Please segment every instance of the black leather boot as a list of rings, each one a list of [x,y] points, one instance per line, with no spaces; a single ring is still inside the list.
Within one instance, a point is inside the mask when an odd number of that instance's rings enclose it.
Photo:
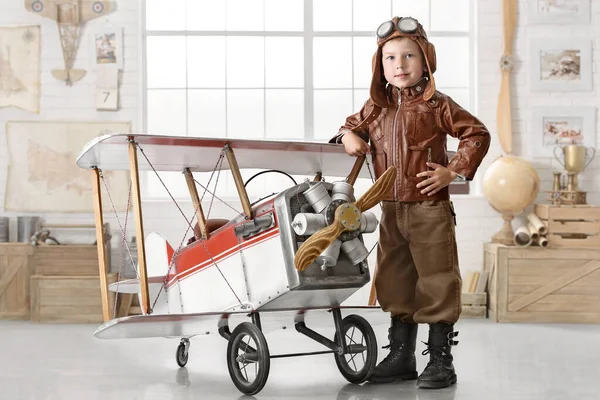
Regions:
[[[400,380],[413,380],[417,378],[415,351],[418,325],[414,323],[405,323],[396,318],[392,318],[388,337],[390,344],[382,348],[390,348],[390,353],[376,367],[369,381],[375,383],[388,383]]]
[[[459,333],[453,331],[453,324],[435,323],[437,324],[430,324],[429,337],[427,344],[427,349],[421,354],[425,355],[430,354],[430,360],[425,369],[418,378],[417,383],[417,388],[444,388],[456,383],[457,379],[452,361],[453,357],[451,354],[451,347],[459,343],[453,340]]]

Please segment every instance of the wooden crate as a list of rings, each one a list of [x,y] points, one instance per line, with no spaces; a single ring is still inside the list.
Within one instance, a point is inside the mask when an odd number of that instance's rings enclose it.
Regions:
[[[31,320],[40,323],[103,323],[100,285],[99,276],[52,276],[32,275],[31,280]],[[113,315],[114,293],[109,292],[110,308],[110,314]],[[115,282],[117,274],[109,273],[107,279],[109,284]]]
[[[537,204],[534,207],[534,212],[548,228],[548,247],[600,247],[600,206],[584,205],[559,205]]]
[[[99,268],[97,248],[95,245],[42,245],[35,247],[35,251],[32,262],[35,275],[84,276],[99,276]]]
[[[33,247],[26,243],[0,243],[0,319],[20,319],[25,320],[29,319],[30,311],[30,295],[31,257],[33,253]]]
[[[462,293],[461,298],[462,296],[462,312],[459,318],[470,318],[468,319],[477,318],[487,318],[487,293]]]
[[[489,272],[488,290],[489,296],[488,306],[490,319],[499,322],[600,323],[600,248],[564,248],[516,247],[488,243],[484,245],[484,270]]]

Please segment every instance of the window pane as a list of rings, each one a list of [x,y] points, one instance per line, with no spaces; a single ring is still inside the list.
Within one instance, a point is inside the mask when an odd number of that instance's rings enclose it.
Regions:
[[[218,197],[224,200],[224,197],[237,197],[237,193],[234,182],[232,178],[230,170],[223,168],[228,168],[226,159],[222,162],[220,173],[217,166],[219,159],[217,156],[213,161],[218,170],[209,172],[193,173],[196,183],[199,197],[202,198],[205,217],[215,216],[215,208],[220,209],[227,208],[227,212],[233,211],[216,198],[213,199],[213,193]],[[236,211],[243,213],[240,206],[233,206]],[[212,199],[212,209],[210,203]],[[181,185],[185,186],[185,183]]]
[[[186,0],[171,0],[167,1],[161,0],[146,0],[146,30],[160,30],[181,31],[185,30],[186,14]]]
[[[314,38],[313,59],[314,57],[314,88],[348,88],[352,87],[352,38]]]
[[[463,108],[471,112],[470,108],[470,92],[468,88],[444,88],[438,86],[438,90],[449,96],[458,104]]]
[[[170,199],[170,197],[165,186],[176,199],[189,199],[189,192],[186,184],[184,175],[180,172],[168,171],[158,171],[158,174],[163,182],[162,184],[154,171],[147,171],[147,193],[150,198],[159,198]],[[201,196],[200,188],[198,190]],[[189,214],[187,217],[190,218]]]
[[[227,30],[232,31],[264,31],[264,5],[263,0],[226,0],[226,22]]]
[[[251,88],[264,87],[264,37],[227,37],[227,87],[240,88]]]
[[[304,39],[300,37],[265,37],[265,63],[266,87],[296,87],[300,88],[304,87]]]
[[[385,21],[391,19],[391,5],[390,0],[353,0],[354,9],[353,12],[353,31],[370,31],[375,32],[378,26]]]
[[[353,40],[354,76],[354,88],[369,88],[372,77],[372,59],[373,55],[377,49],[377,46],[375,37],[370,38],[360,37],[355,37]]]
[[[186,88],[186,38],[182,36],[169,37],[157,36],[149,36],[147,39],[147,84],[148,88]]]
[[[413,0],[393,0],[393,16],[407,17],[409,16],[417,19],[423,26],[425,30],[429,33],[429,2],[421,0],[417,1]]]
[[[225,37],[214,37],[188,36],[187,40],[188,88],[221,88],[225,87],[226,56],[225,51],[226,47],[225,42]],[[210,59],[208,61],[206,55],[209,55]]]
[[[265,30],[270,31],[304,31],[304,0],[265,0]]]
[[[304,136],[304,90],[278,90],[266,90],[266,137],[270,139],[291,139],[302,140]]]
[[[452,151],[456,152],[460,141],[456,138],[449,136],[447,136],[447,151]]]
[[[313,0],[313,27],[314,31],[352,31],[352,3],[348,0]]]
[[[264,90],[228,90],[227,97],[227,137],[236,138],[264,138]]]
[[[186,136],[186,92],[183,88],[182,90],[147,90],[147,125],[149,134],[157,135]]]
[[[429,39],[435,45],[437,62],[437,69],[434,75],[436,81],[436,85],[440,87],[469,87],[469,78],[471,69],[469,51],[469,39],[462,37],[434,37]]]
[[[469,11],[470,9],[469,0],[431,0],[431,30],[440,31],[469,31]]]
[[[358,90],[354,90],[354,105],[353,112],[355,113],[360,111],[364,105],[365,103],[369,98],[369,90],[367,89],[360,89]]]
[[[220,90],[188,90],[188,136],[219,137],[226,137],[226,108],[225,89]]]
[[[190,30],[202,31],[215,30],[225,30],[225,1],[203,0],[187,0],[187,7],[186,11],[187,19],[187,29]],[[164,3],[169,4],[169,2],[162,0]]]
[[[349,90],[314,90],[314,136],[316,141],[328,140],[338,133],[340,127],[344,124],[347,117],[352,114],[352,92]]]

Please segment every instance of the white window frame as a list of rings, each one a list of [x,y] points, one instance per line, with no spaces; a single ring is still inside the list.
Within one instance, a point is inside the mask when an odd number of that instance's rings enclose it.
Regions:
[[[142,132],[148,132],[148,121],[147,102],[148,98],[147,71],[147,36],[235,36],[258,37],[304,37],[304,127],[305,133],[304,140],[310,141],[314,140],[314,92],[320,90],[328,90],[328,88],[313,89],[313,39],[323,37],[344,37],[348,38],[359,37],[374,37],[374,31],[314,31],[312,26],[313,16],[313,0],[304,0],[304,31],[184,31],[147,31],[146,26],[146,1],[141,2],[141,66],[142,84],[140,89],[142,102],[141,117]],[[477,9],[475,0],[468,0],[469,10],[469,32],[439,31],[428,30],[428,37],[434,41],[436,37],[466,37],[469,41],[469,63],[472,71],[469,80],[469,104],[460,104],[477,114],[477,91],[475,90],[477,82],[476,44],[476,15]],[[172,201],[167,197],[153,197],[148,194],[148,174],[141,174],[142,192],[145,201]],[[470,184],[470,194],[454,196],[480,196],[482,191],[480,179],[476,177]],[[341,91],[348,90],[352,98],[352,104],[355,104],[355,90],[363,90],[369,88],[354,87],[354,83],[351,88],[334,88]],[[431,21],[431,0],[417,0],[429,2],[429,21]],[[237,196],[225,196],[223,200],[236,200]],[[390,1],[390,15],[393,15],[393,1]],[[179,201],[189,201],[189,197],[175,199]],[[188,110],[186,107],[186,134]],[[182,177],[182,185],[186,184]],[[267,123],[265,119],[265,132]]]

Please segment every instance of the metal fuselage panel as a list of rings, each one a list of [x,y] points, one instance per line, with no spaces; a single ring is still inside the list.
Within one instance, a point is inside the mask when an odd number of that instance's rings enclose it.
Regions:
[[[301,273],[294,267],[294,256],[299,246],[306,238],[297,236],[291,225],[296,212],[307,212],[308,204],[301,193],[309,187],[309,183],[301,183],[252,208],[254,217],[272,215],[273,225],[246,236],[236,235],[235,227],[252,221],[241,216],[236,217],[223,227],[212,233],[209,240],[194,242],[181,251],[175,258],[175,272],[170,275],[167,287],[170,313],[191,313],[227,310],[236,311],[247,309],[270,309],[282,307],[304,308],[309,307],[326,307],[340,304],[369,281],[370,277],[365,261],[362,270],[341,256],[338,264],[323,271],[315,263]]]

